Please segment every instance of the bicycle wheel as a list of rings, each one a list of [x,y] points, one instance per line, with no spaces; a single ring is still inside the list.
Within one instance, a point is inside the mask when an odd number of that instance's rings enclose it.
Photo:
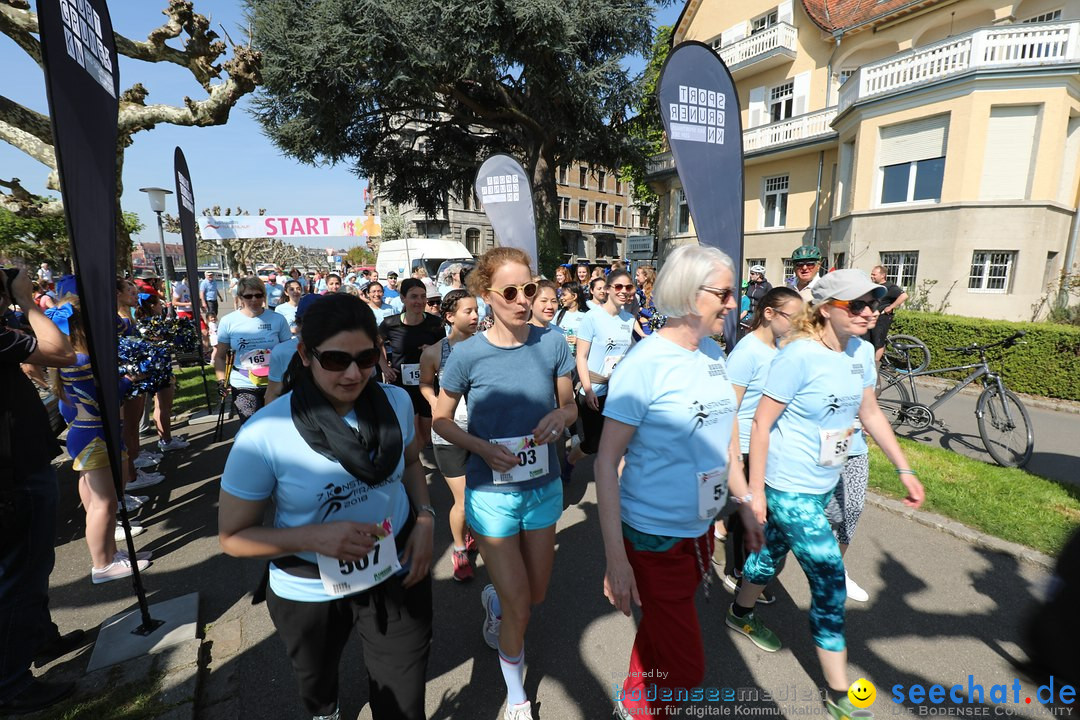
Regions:
[[[918,372],[926,369],[930,363],[930,352],[926,345],[917,337],[906,335],[892,335],[887,337],[883,361],[897,372]]]
[[[1033,450],[1034,440],[1033,429],[1028,412],[1017,396],[1006,389],[1003,398],[996,385],[991,385],[985,389],[979,398],[976,413],[980,435],[988,452],[998,464],[1007,467],[1022,467],[1029,461]]]
[[[876,391],[879,406],[892,426],[897,429],[905,422],[905,409],[910,403],[910,396],[908,389],[904,386],[905,378],[899,375],[880,373],[878,377],[878,387]]]

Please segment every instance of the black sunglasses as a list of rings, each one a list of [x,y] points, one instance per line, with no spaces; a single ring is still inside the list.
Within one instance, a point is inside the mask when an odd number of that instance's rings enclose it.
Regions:
[[[513,302],[517,297],[520,289],[526,299],[531,299],[536,295],[539,285],[535,282],[530,282],[523,285],[509,285],[499,289],[493,288],[487,288],[488,291],[497,293],[502,295],[507,302]]]
[[[708,292],[718,297],[723,305],[730,299],[735,292],[735,289],[730,287],[726,288],[717,288],[703,285],[698,288],[703,291]]]
[[[342,372],[347,370],[354,361],[360,370],[365,370],[374,367],[380,358],[379,348],[370,348],[352,356],[347,352],[335,350],[328,350],[320,352],[314,349],[310,350],[311,354],[319,363],[323,369],[332,372]]]
[[[265,297],[265,293],[258,293],[256,294],[242,294],[241,297],[246,300],[261,299]]]
[[[843,308],[853,315],[860,315],[865,309],[869,308],[873,309],[874,302],[858,299],[847,301],[834,299],[829,303],[835,306]]]
[[[796,268],[817,267],[820,264],[819,261],[803,261],[801,262],[797,262],[794,264]]]

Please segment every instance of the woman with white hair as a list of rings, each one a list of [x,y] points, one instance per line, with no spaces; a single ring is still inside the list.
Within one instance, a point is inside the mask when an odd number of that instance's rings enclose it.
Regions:
[[[628,672],[616,708],[622,716],[663,715],[675,704],[675,690],[698,686],[705,676],[704,648],[694,600],[698,584],[707,577],[713,542],[711,526],[730,494],[739,502],[749,550],[759,550],[764,534],[751,509],[749,491],[742,472],[736,418],[737,403],[720,346],[709,336],[721,333],[725,315],[735,307],[734,271],[729,257],[713,247],[683,246],[674,251],[660,272],[652,295],[658,312],[669,317],[665,326],[643,340],[620,362],[611,377],[604,414],[606,419],[594,469],[607,566],[603,591],[613,605],[629,616],[632,602],[643,609]],[[625,455],[625,465],[620,478],[617,467]]]

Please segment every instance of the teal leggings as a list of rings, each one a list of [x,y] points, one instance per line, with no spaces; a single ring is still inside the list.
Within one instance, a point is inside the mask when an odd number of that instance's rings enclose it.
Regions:
[[[808,579],[812,595],[809,620],[813,640],[818,647],[830,651],[840,651],[845,648],[844,629],[846,593],[844,566],[837,542],[824,512],[825,507],[833,493],[814,494],[778,491],[766,486],[768,519],[765,529],[766,547],[747,558],[743,572],[744,580],[755,585],[766,585],[775,575],[778,564],[790,550],[795,556]]]

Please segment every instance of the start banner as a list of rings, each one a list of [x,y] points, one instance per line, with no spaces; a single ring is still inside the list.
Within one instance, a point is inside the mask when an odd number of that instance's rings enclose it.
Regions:
[[[381,218],[375,215],[361,216],[292,215],[288,216],[204,216],[196,218],[202,238],[207,240],[228,239],[322,237],[381,237]]]

